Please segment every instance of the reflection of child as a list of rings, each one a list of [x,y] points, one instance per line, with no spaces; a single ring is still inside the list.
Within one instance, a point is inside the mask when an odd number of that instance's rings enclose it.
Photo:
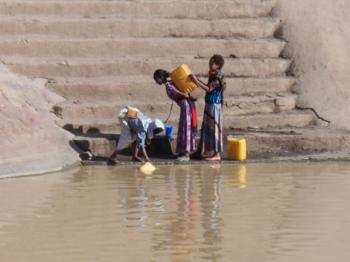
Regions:
[[[146,161],[150,161],[146,149],[146,141],[150,141],[154,135],[159,133],[164,130],[164,124],[158,119],[151,119],[147,117],[142,113],[135,108],[128,107],[121,110],[119,119],[122,129],[120,137],[118,143],[117,148],[109,158],[109,164],[116,164],[116,159],[118,152],[122,150],[132,144],[132,150],[133,154],[132,161],[144,161],[139,156],[140,149]]]
[[[206,156],[205,160],[212,161],[217,161],[221,160],[220,154],[223,150],[222,116],[223,93],[226,86],[222,69],[224,65],[224,58],[219,55],[213,55],[209,61],[209,71],[208,84],[206,85],[199,81],[195,75],[193,75],[193,79],[196,83],[199,86],[206,91],[205,102],[205,107],[202,127],[200,144],[202,156]],[[210,154],[213,154],[209,157],[206,157]]]
[[[154,72],[154,79],[157,84],[165,86],[166,93],[171,100],[175,101],[180,108],[180,117],[178,127],[177,140],[176,147],[176,151],[179,156],[178,161],[190,161],[190,154],[196,151],[196,143],[197,115],[196,107],[194,101],[195,99],[189,95],[181,92],[177,89],[174,83],[168,79],[170,74],[166,71],[161,69],[159,69]]]

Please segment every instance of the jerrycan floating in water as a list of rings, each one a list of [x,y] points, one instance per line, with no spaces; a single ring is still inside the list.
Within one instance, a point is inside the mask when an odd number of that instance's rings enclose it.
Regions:
[[[235,138],[231,136],[228,136],[227,139],[227,153],[228,159],[233,160],[237,160],[242,161],[246,160],[247,156],[247,151],[246,140],[243,138]]]
[[[140,167],[140,171],[146,175],[151,175],[156,169],[156,168],[152,163],[148,162],[146,163],[142,166]]]
[[[197,85],[195,84],[190,76],[192,72],[188,65],[184,64],[183,64],[177,68],[172,72],[170,73],[170,77],[171,79],[175,84],[178,90],[184,93],[189,94],[193,92],[197,87]]]

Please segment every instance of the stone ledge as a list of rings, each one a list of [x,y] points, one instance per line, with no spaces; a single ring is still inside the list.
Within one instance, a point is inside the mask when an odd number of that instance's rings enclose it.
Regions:
[[[196,160],[192,160],[188,162],[178,162],[174,160],[167,160],[155,159],[152,163],[159,166],[172,165],[200,165],[229,164],[239,164],[262,163],[268,163],[291,162],[326,162],[328,161],[333,162],[337,162],[350,161],[350,151],[348,152],[329,153],[315,154],[300,155],[290,156],[276,156],[268,158],[263,158],[252,159],[245,161],[235,161],[224,159],[221,161],[212,162]],[[138,167],[142,165],[142,163],[137,163],[130,161],[125,160],[119,162],[115,167],[132,166]],[[107,163],[102,161],[86,160],[81,162],[83,166],[107,165]]]

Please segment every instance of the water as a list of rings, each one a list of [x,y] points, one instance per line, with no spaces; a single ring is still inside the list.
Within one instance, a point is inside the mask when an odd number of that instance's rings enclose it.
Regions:
[[[98,167],[89,167],[63,174],[15,179],[0,180],[0,261],[12,262],[69,261],[123,261],[235,261],[246,262],[283,261],[300,262],[347,261],[350,256],[349,242],[350,234],[350,163],[292,164],[258,164],[244,165],[160,167],[152,176],[145,176],[133,167],[114,168]]]

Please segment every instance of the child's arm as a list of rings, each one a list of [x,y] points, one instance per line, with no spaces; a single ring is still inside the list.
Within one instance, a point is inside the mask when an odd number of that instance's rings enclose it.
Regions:
[[[173,90],[178,94],[184,97],[189,98],[189,94],[182,92],[176,88]]]
[[[198,79],[193,73],[191,76],[193,80],[197,85],[198,86],[203,89],[203,90],[207,92],[211,90],[210,89],[207,85],[204,84],[200,81]]]
[[[180,100],[182,98],[184,98],[182,97],[189,98],[189,94],[185,93],[184,93],[179,90],[174,86],[173,85],[170,89],[170,90],[169,92],[167,88],[167,92],[175,93],[177,98],[178,96]]]

